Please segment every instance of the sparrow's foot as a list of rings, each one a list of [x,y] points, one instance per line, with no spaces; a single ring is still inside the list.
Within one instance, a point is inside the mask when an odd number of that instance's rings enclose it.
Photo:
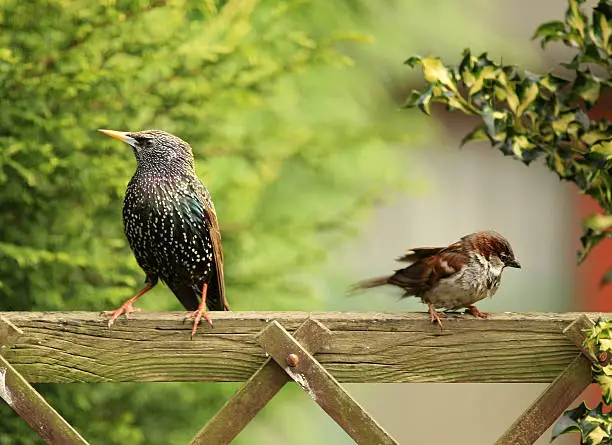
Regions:
[[[440,319],[440,316],[445,317],[445,314],[442,312],[440,313],[436,311],[432,304],[428,304],[429,308],[430,318],[431,323],[437,323],[442,329],[442,323]]]
[[[205,318],[210,325],[213,326],[212,320],[206,311],[206,305],[200,305],[200,307],[196,310],[187,315],[185,319],[193,318],[194,322],[191,333],[191,339],[195,336],[198,326],[202,317]]]
[[[482,318],[484,319],[488,318],[489,314],[489,313],[480,311],[473,305],[471,305],[466,308],[465,314],[469,314],[468,313],[478,318]]]
[[[129,315],[134,312],[138,312],[142,309],[132,306],[133,300],[131,299],[125,302],[124,304],[117,309],[113,311],[103,311],[103,315],[109,316],[110,315],[111,317],[108,322],[108,327],[110,328],[118,317],[123,314],[125,314],[126,319],[130,319]]]

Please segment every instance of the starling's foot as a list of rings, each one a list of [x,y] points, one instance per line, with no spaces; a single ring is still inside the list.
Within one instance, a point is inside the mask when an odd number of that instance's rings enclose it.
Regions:
[[[138,312],[142,310],[139,308],[133,307],[131,300],[128,300],[121,306],[117,309],[113,311],[104,311],[103,314],[111,317],[108,322],[108,327],[110,328],[114,322],[120,315],[125,314],[127,320],[132,312]]]
[[[437,323],[442,329],[442,323],[440,319],[440,316],[444,317],[447,316],[443,313],[438,313],[435,309],[432,304],[428,304],[429,308],[430,318],[431,323]]]
[[[125,313],[126,318],[129,319],[129,313],[141,311],[141,309],[133,307],[133,303],[139,298],[147,292],[152,289],[155,284],[156,280],[154,280],[153,284],[148,284],[142,289],[134,296],[122,304],[119,308],[114,311],[104,311],[102,315],[110,315],[111,317],[107,324],[110,329],[114,322],[121,314]]]
[[[207,313],[205,305],[201,305],[198,309],[187,315],[185,319],[193,318],[194,322],[191,333],[191,339],[195,336],[198,326],[202,317],[206,319],[211,326],[213,326],[212,320]]]
[[[482,318],[484,319],[488,318],[489,314],[490,313],[479,311],[475,306],[471,305],[466,308],[465,314],[469,314],[468,313],[478,318]]]

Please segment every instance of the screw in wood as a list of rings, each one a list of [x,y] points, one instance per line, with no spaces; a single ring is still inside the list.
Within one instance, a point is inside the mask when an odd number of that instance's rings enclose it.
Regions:
[[[299,358],[296,354],[292,353],[287,356],[286,361],[287,365],[291,367],[296,367],[299,363]]]

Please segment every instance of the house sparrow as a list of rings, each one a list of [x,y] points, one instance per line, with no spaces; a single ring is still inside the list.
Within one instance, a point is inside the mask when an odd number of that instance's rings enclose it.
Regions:
[[[476,317],[487,318],[488,313],[480,312],[473,304],[483,299],[494,295],[499,286],[503,270],[506,266],[517,268],[521,267],[515,257],[509,242],[501,235],[494,231],[486,230],[464,236],[457,242],[447,247],[428,247],[411,249],[396,261],[411,263],[408,267],[397,270],[393,275],[363,281],[354,285],[353,289],[366,289],[389,284],[401,287],[405,292],[402,297],[415,296],[421,299],[429,308],[431,323],[436,322],[442,326],[437,308],[454,309],[463,308]]]

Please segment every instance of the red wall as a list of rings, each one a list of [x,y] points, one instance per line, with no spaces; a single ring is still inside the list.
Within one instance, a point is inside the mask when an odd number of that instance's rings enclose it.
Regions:
[[[592,311],[612,312],[612,283],[602,288],[600,284],[603,274],[608,270],[612,269],[612,239],[608,238],[597,245],[591,252],[587,258],[578,268],[578,284],[577,293],[579,301],[579,310]],[[605,117],[608,121],[612,121],[612,95],[609,90],[599,101],[596,107],[588,113],[590,118],[598,120]],[[577,206],[580,226],[583,218],[593,213],[603,213],[603,211],[595,200],[587,196],[577,194]]]

